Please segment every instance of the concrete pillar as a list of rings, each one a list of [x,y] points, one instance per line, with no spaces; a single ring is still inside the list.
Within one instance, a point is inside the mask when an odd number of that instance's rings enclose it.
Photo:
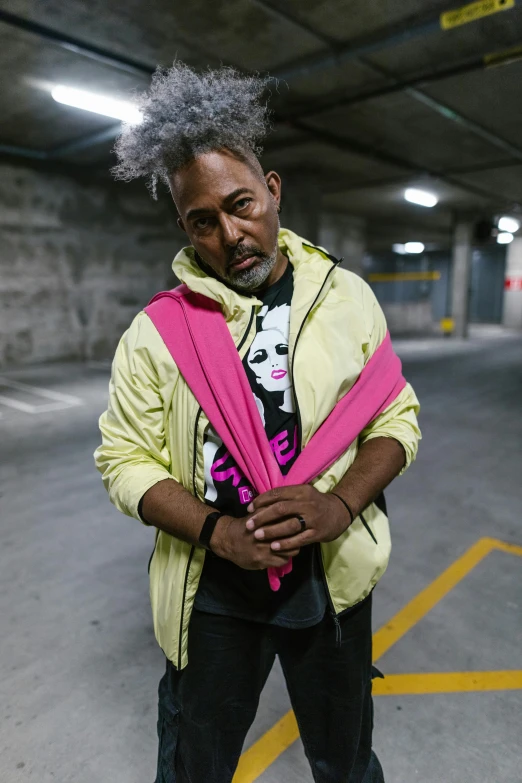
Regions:
[[[471,284],[472,239],[473,223],[469,218],[459,218],[455,224],[453,240],[452,276],[451,307],[454,324],[454,336],[464,338],[468,336],[469,305]]]
[[[343,258],[342,266],[363,277],[363,261],[366,248],[366,222],[361,218],[340,213],[323,213],[321,219],[318,244],[323,247],[338,259]]]
[[[303,238],[308,240],[312,244],[317,244],[319,239],[319,232],[321,197],[319,178],[314,172],[303,172],[295,170],[278,170],[282,180],[282,198],[281,225],[293,231]]]
[[[504,293],[503,308],[503,324],[508,327],[518,329],[522,329],[522,237],[516,237],[507,249]]]

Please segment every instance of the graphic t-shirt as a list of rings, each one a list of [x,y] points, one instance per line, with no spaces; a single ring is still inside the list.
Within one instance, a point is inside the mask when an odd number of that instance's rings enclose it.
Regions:
[[[274,593],[270,588],[266,571],[249,571],[207,552],[194,606],[199,610],[283,626],[301,628],[316,624],[323,618],[327,603],[319,562],[320,552],[315,545],[303,547],[293,563],[293,571],[282,579],[280,590]],[[264,303],[256,318],[256,335],[243,363],[270,445],[283,474],[287,474],[299,453],[300,439],[288,359],[288,343],[291,303],[293,292],[293,269],[289,262],[281,279],[259,296]],[[215,431],[209,425],[204,439],[205,502],[233,517],[246,517],[248,505],[254,496],[252,488]]]

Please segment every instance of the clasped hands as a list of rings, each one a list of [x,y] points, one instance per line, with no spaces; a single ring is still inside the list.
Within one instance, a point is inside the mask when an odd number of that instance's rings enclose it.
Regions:
[[[299,554],[301,547],[314,543],[334,541],[347,529],[350,523],[350,515],[340,499],[334,495],[320,492],[310,485],[298,485],[277,488],[257,496],[247,508],[248,516],[242,518],[224,517],[210,542],[216,554],[232,561],[241,567],[250,570],[256,570],[280,566]],[[304,530],[299,518],[303,518],[306,524]]]

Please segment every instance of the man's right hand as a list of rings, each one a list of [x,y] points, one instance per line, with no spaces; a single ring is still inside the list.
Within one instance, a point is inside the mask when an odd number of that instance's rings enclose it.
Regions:
[[[272,567],[280,567],[299,554],[299,549],[292,550],[281,554],[271,550],[271,542],[265,542],[257,540],[252,531],[247,530],[246,522],[250,517],[236,518],[226,515],[219,518],[210,541],[211,550],[218,556],[226,559],[247,570],[262,570]],[[285,523],[289,520],[280,520]]]

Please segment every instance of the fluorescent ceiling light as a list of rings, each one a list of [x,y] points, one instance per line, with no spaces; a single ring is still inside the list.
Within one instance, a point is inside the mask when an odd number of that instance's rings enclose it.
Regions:
[[[520,222],[512,217],[504,216],[499,219],[498,223],[498,227],[501,231],[510,233],[514,233],[518,231],[520,227]]]
[[[422,206],[432,208],[438,203],[438,197],[432,193],[414,188],[407,188],[404,194],[404,198],[409,202]]]
[[[402,255],[406,253],[404,244],[397,243],[392,245],[392,249],[394,253],[400,254]]]
[[[404,246],[405,252],[409,254],[419,254],[423,252],[425,248],[424,244],[420,242],[407,242]]]
[[[142,122],[143,116],[139,110],[131,103],[64,86],[55,86],[51,93],[55,101],[64,104],[102,115],[110,117],[132,124],[138,124]]]
[[[509,232],[503,232],[498,234],[497,239],[497,243],[502,244],[508,244],[512,242],[514,238],[513,234]]]

